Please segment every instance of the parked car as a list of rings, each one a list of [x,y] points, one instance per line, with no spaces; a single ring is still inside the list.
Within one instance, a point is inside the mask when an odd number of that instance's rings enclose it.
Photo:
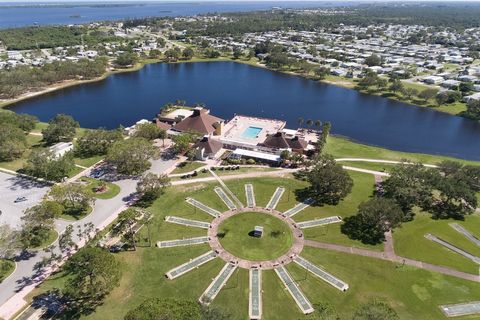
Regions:
[[[14,203],[17,203],[27,201],[27,198],[25,197],[17,197],[14,201]]]
[[[119,242],[109,247],[109,251],[113,253],[117,253],[123,250],[123,247],[126,245],[122,242]]]

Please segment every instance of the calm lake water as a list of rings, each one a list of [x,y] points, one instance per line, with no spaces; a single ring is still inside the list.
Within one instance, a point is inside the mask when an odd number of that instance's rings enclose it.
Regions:
[[[71,115],[84,127],[95,128],[100,127],[113,128],[119,125],[128,126],[143,118],[152,119],[162,106],[177,99],[186,100],[188,104],[203,102],[210,108],[213,114],[226,119],[232,118],[234,113],[287,120],[287,127],[296,128],[298,117],[332,122],[332,132],[363,143],[404,151],[446,155],[480,161],[480,123],[423,108],[407,105],[381,97],[362,94],[356,91],[233,62],[214,62],[209,63],[155,64],[146,66],[138,72],[116,74],[103,81],[69,88],[16,104],[12,109],[17,112],[33,114],[45,122],[60,112]]]
[[[26,26],[36,24],[40,25],[63,24],[79,24],[97,21],[110,21],[131,18],[174,16],[182,16],[209,13],[267,10],[279,5],[283,8],[304,8],[350,5],[355,3],[347,1],[336,2],[314,1],[285,1],[281,2],[275,1],[202,1],[194,0],[192,1],[169,1],[147,2],[135,1],[85,2],[79,1],[61,4],[57,4],[37,2],[8,2],[0,1],[0,28],[6,28]]]

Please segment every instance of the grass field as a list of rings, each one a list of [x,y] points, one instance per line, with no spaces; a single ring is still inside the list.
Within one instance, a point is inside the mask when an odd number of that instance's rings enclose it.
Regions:
[[[89,191],[97,198],[100,199],[110,199],[116,196],[120,191],[120,187],[117,185],[113,183],[107,182],[103,182],[99,180],[91,178],[86,177],[82,177],[80,180],[87,183],[86,188]],[[105,192],[99,193],[96,192],[97,188],[98,188],[104,183],[105,183],[107,188]]]
[[[33,247],[29,248],[32,249],[41,249],[45,248],[49,246],[57,239],[58,235],[57,231],[53,230],[50,230],[48,236],[40,245]]]
[[[0,283],[10,275],[15,269],[15,262],[5,259],[0,259]]]
[[[436,164],[444,160],[451,160],[460,162],[465,164],[480,165],[480,162],[476,161],[471,161],[448,157],[443,156],[415,153],[410,153],[398,151],[362,144],[344,138],[333,136],[329,136],[325,150],[325,152],[331,154],[337,158],[347,158],[351,157],[390,160],[400,161],[405,159],[414,162],[421,162],[427,164]]]
[[[69,221],[77,221],[82,219],[89,215],[93,210],[92,206],[89,206],[88,209],[80,213],[74,212],[76,213],[71,213],[65,212],[61,215],[58,217],[61,219]]]
[[[196,170],[201,167],[206,165],[205,164],[205,163],[194,161],[186,161],[181,163],[173,170],[172,174],[180,174],[190,172]]]
[[[233,216],[224,221],[219,227],[219,233],[225,235],[219,239],[223,247],[229,252],[235,256],[244,259],[256,261],[264,261],[277,258],[287,253],[293,243],[293,235],[289,227],[281,220],[273,216],[255,212],[245,212]],[[262,237],[255,237],[250,234],[254,230],[255,226],[260,226],[264,228]]]
[[[345,293],[339,291],[293,264],[287,266],[293,277],[313,304],[328,304],[334,307],[342,319],[349,319],[357,306],[372,299],[378,299],[388,302],[399,314],[401,319],[444,319],[437,305],[476,300],[480,292],[480,287],[475,283],[409,267],[399,266],[386,261],[305,247],[301,255],[350,284],[350,289]],[[121,319],[127,311],[133,308],[149,297],[172,297],[198,299],[225,263],[218,258],[174,280],[168,280],[163,276],[167,271],[208,251],[208,244],[187,247],[162,249],[151,247],[139,247],[137,251],[124,252],[116,255],[120,261],[123,274],[120,286],[114,290],[88,319]],[[220,211],[226,211],[226,207],[213,190],[217,183],[203,183],[169,188],[148,210],[154,214],[149,228],[152,236],[152,242],[205,235],[205,230],[167,223],[163,219],[167,214],[203,221],[211,221],[212,217],[186,203],[183,199],[188,196]],[[413,255],[418,250],[439,264],[445,264],[451,254],[438,247],[426,247],[422,240],[424,230],[432,230],[440,236],[466,249],[473,249],[460,238],[449,232],[447,222],[433,220],[426,216],[418,215],[415,221],[406,224],[394,232],[397,254]],[[245,198],[244,183],[253,183],[257,206],[265,206],[277,186],[283,185],[287,188],[277,207],[281,212],[297,204],[295,190],[306,186],[305,182],[287,178],[268,178],[229,180],[226,183],[244,204]],[[302,315],[274,272],[270,270],[263,273],[264,320],[291,319],[312,319]],[[371,196],[373,189],[373,176],[360,173],[350,173],[355,183],[352,193],[337,206],[309,207],[293,217],[297,221],[301,221],[334,215],[348,216],[355,213],[357,205]],[[230,313],[229,319],[246,319],[248,315],[248,270],[237,269],[212,304]],[[305,238],[367,248],[381,251],[383,246],[365,246],[342,235],[338,225],[332,225],[327,228],[314,228],[305,230]],[[61,288],[65,278],[60,272],[49,279],[37,289],[31,297],[52,288]],[[466,226],[474,230],[480,226],[480,218],[472,216],[465,221]],[[147,228],[142,228],[139,238],[147,237]],[[451,266],[462,270],[463,260]],[[475,319],[470,316],[459,319]],[[241,223],[232,224],[237,228]]]
[[[439,265],[445,266],[462,271],[474,274],[478,274],[479,270],[479,266],[470,260],[449,250],[438,244],[424,237],[425,233],[430,233],[445,240],[458,247],[476,256],[480,256],[480,248],[475,245],[448,225],[451,223],[457,223],[464,226],[468,230],[478,237],[480,237],[480,216],[477,214],[467,216],[464,221],[457,221],[452,219],[442,220],[433,220],[428,213],[418,213],[413,222],[404,223],[401,228],[396,229],[394,233],[395,249],[397,254],[403,256]]]

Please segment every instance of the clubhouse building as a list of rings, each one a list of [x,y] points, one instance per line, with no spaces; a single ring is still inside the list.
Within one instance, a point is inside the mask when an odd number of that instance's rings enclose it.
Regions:
[[[317,133],[301,129],[293,130],[285,128],[286,122],[281,120],[237,115],[227,122],[221,118],[211,115],[209,110],[204,108],[187,108],[183,107],[174,109],[166,114],[158,115],[155,121],[158,127],[167,130],[170,136],[188,132],[196,133],[202,136],[195,144],[196,156],[198,160],[205,160],[209,158],[218,158],[225,149],[232,151],[230,157],[243,158],[252,158],[264,162],[280,162],[280,154],[285,150],[299,154],[305,154],[314,149],[314,144],[317,140]]]

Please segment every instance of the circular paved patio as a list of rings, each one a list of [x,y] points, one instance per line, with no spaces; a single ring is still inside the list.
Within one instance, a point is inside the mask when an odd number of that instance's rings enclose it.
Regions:
[[[299,255],[303,249],[304,243],[304,237],[302,231],[296,226],[295,221],[290,218],[283,215],[279,211],[266,209],[258,207],[246,208],[236,210],[232,210],[224,212],[218,217],[213,220],[209,229],[208,228],[209,246],[217,253],[219,258],[223,259],[224,261],[233,263],[242,268],[248,269],[255,267],[262,269],[272,269],[277,266],[281,265],[285,265],[293,261],[294,258]],[[288,225],[292,232],[293,236],[293,244],[287,253],[275,259],[264,261],[253,261],[239,258],[226,251],[221,244],[217,236],[219,227],[222,222],[233,216],[243,212],[256,212],[259,214],[266,214],[271,215],[281,220]]]

